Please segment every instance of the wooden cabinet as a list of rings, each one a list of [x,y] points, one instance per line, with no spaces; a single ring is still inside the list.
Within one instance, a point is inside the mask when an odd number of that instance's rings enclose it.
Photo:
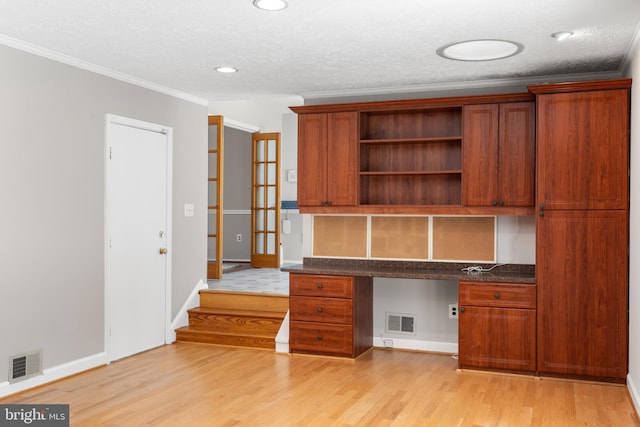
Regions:
[[[552,209],[628,209],[629,143],[629,88],[605,90],[595,90],[561,93],[542,93],[537,96],[537,194],[539,207],[545,210]],[[533,89],[549,91],[550,87],[544,86]]]
[[[546,211],[537,224],[537,271],[539,312],[538,323],[538,369],[541,373],[596,377],[623,381],[627,374],[628,310],[628,212],[613,210],[590,210],[586,211]]]
[[[522,284],[472,282],[460,281],[459,286],[459,367],[464,368],[477,368],[513,371],[532,372],[536,371],[536,285]]]
[[[298,206],[353,206],[357,204],[357,173],[358,157],[357,134],[358,116],[356,112],[338,112],[334,113],[300,114],[298,126]]]
[[[542,85],[529,88],[537,95],[538,121],[537,125],[538,217],[537,224],[536,269],[538,296],[538,370],[541,374],[579,377],[624,382],[628,368],[628,243],[629,99],[630,79],[557,85]]]
[[[461,205],[462,143],[462,108],[451,108],[402,111],[391,111],[360,113],[360,205]]]
[[[517,207],[534,206],[535,172],[535,104],[531,102],[470,105],[463,108],[463,130],[464,150],[462,170],[462,190],[463,206],[478,206]]]
[[[372,277],[327,276],[290,273],[290,352],[295,353],[304,353],[350,357],[356,357],[373,346],[373,292]]]

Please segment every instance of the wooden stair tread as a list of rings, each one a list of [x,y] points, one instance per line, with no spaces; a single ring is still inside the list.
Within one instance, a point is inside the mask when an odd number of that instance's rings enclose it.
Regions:
[[[238,332],[228,332],[210,329],[205,326],[188,325],[180,328],[176,329],[176,333],[183,332],[200,334],[209,335],[232,336],[257,337],[258,338],[273,339],[275,336],[275,334],[264,334],[256,333],[251,331],[245,332],[240,331]]]
[[[284,312],[288,311],[289,299],[288,295],[236,292],[205,289],[199,291],[200,301],[200,307],[247,310],[258,311]]]
[[[283,312],[267,311],[249,310],[226,308],[201,307],[198,307],[188,310],[188,313],[198,314],[230,316],[245,317],[268,318],[279,319],[283,319],[286,314],[286,311]]]

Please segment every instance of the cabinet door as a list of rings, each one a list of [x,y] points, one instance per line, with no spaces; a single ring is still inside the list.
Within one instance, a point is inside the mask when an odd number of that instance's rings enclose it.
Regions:
[[[497,205],[498,181],[498,143],[499,121],[499,104],[486,104],[465,106],[463,110],[463,150],[462,183],[463,205],[474,206],[486,206]]]
[[[628,209],[628,180],[629,166],[628,159],[629,137],[629,91],[623,89],[537,95],[537,143],[538,203],[546,209]]]
[[[328,145],[327,138],[327,114],[301,114],[298,118],[298,206],[321,206],[327,199],[327,149]]]
[[[459,362],[461,367],[472,367],[526,371],[536,371],[535,349],[536,314],[535,310],[523,309],[499,308],[464,306],[459,315]]]
[[[627,260],[628,256],[628,216],[626,211],[547,211],[537,218],[537,250],[538,330],[538,372],[607,378],[622,380],[627,376],[628,294]]]
[[[519,103],[500,104],[498,166],[499,164],[498,189],[498,203],[507,206],[534,206],[535,186],[535,104],[531,102],[523,102]]]
[[[358,201],[357,193],[358,167],[358,112],[343,112],[341,113],[329,113],[327,119],[328,123],[327,170],[327,199],[332,206],[355,206]]]
[[[534,205],[535,155],[535,111],[533,102],[473,105],[464,107],[464,125],[463,142],[464,146],[463,175],[463,204],[470,206],[503,206],[522,207]]]
[[[303,206],[355,206],[357,202],[358,156],[358,112],[353,112],[301,114],[298,120],[298,205]]]

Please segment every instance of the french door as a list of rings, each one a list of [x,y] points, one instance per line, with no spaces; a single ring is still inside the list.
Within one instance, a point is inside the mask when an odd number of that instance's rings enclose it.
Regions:
[[[251,212],[252,234],[252,242],[251,263],[252,267],[279,268],[280,264],[280,180],[280,133],[254,133],[252,140],[253,149],[252,162],[252,208]]]

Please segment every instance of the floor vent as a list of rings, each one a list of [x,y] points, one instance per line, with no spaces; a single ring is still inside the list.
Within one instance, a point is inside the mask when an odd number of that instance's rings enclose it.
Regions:
[[[34,376],[42,374],[42,368],[41,364],[42,358],[42,354],[41,350],[36,352],[26,353],[10,357],[9,368],[9,382],[13,383],[25,380]]]
[[[390,313],[386,313],[386,332],[397,333],[410,334],[415,335],[415,315],[405,314]]]

